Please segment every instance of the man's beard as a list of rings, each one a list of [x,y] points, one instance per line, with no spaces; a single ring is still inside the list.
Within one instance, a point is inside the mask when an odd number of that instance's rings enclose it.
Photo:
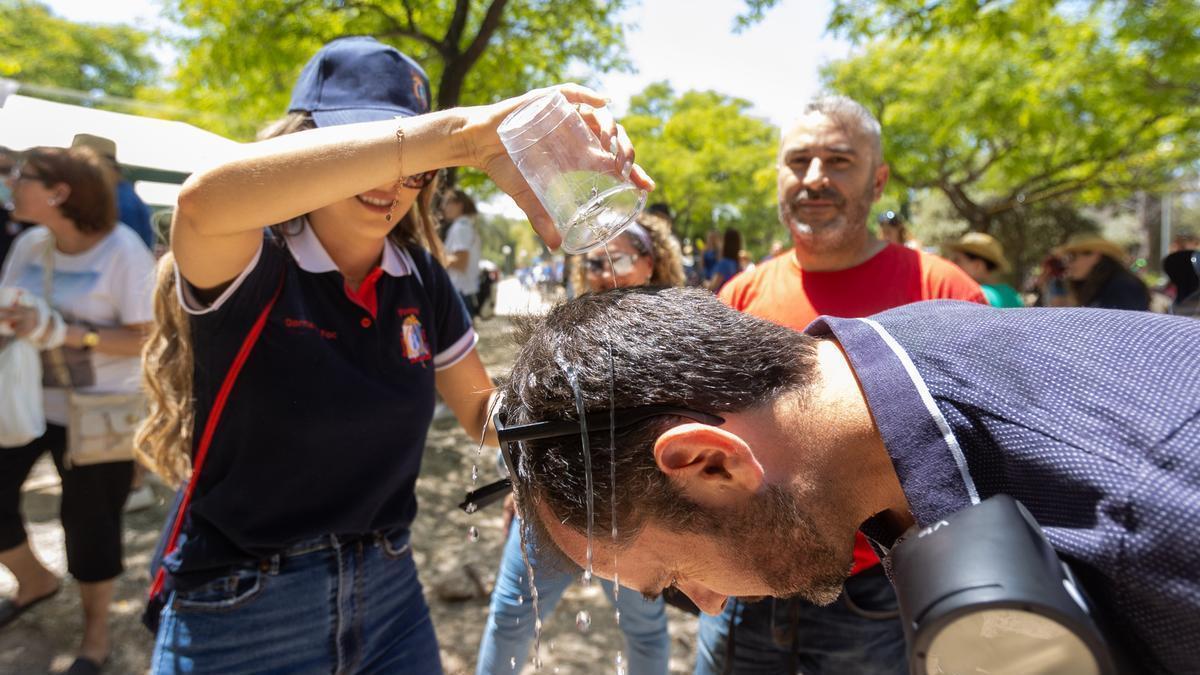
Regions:
[[[776,597],[800,596],[816,605],[828,605],[838,598],[852,567],[851,549],[830,523],[819,523],[801,508],[799,498],[781,486],[768,486],[764,495],[756,496],[752,504],[736,513],[723,515],[723,536],[738,563],[759,578]]]
[[[785,202],[781,200],[778,205],[780,222],[786,225],[793,235],[796,245],[812,253],[822,253],[838,251],[857,239],[866,225],[866,219],[874,198],[873,185],[869,179],[861,193],[848,198],[830,186],[816,191],[802,189]],[[799,203],[806,200],[822,200],[832,202],[835,206],[835,214],[827,220],[816,222],[802,221],[799,211]]]

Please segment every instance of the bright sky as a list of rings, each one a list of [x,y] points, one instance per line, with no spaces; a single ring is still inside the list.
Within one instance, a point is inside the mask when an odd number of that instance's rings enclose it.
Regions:
[[[818,89],[818,69],[826,61],[844,56],[849,49],[845,42],[823,35],[829,12],[829,0],[785,0],[768,13],[764,22],[740,34],[732,34],[733,19],[743,7],[743,0],[644,0],[626,14],[626,21],[636,27],[628,36],[628,55],[639,71],[635,74],[610,74],[601,79],[603,91],[612,99],[618,115],[625,110],[629,97],[653,82],[667,79],[677,92],[693,89],[710,89],[750,100],[756,107],[756,113],[779,125],[791,119],[791,110]],[[131,23],[147,28],[160,24],[158,3],[154,0],[48,0],[54,13],[74,21]],[[163,51],[159,58],[170,59],[169,52]]]
[[[733,34],[734,19],[744,6],[743,0],[644,0],[626,13],[625,22],[634,26],[628,35],[628,56],[637,69],[635,74],[611,74],[600,77],[600,90],[611,99],[618,116],[627,109],[629,97],[654,82],[668,80],[677,93],[691,89],[712,90],[750,100],[755,107],[753,112],[779,126],[793,118],[795,108],[819,90],[819,69],[824,63],[847,55],[849,44],[823,34],[830,10],[830,0],[782,0],[759,24],[739,34]],[[56,14],[74,21],[128,23],[147,28],[167,28],[156,0],[45,0]],[[522,215],[513,201],[502,194],[480,209],[513,217]],[[154,52],[161,62],[173,60],[171,48],[159,46]]]

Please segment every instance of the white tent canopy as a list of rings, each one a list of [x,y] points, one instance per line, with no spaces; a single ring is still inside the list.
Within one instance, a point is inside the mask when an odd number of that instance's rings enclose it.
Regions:
[[[117,160],[123,165],[183,174],[188,174],[219,162],[228,157],[238,146],[236,142],[186,123],[131,115],[60,103],[19,95],[4,96],[0,91],[0,144],[20,151],[36,146],[69,146],[76,133],[88,133],[109,138],[117,144]],[[173,205],[179,187],[167,184],[139,182],[135,187],[144,200],[152,204]]]

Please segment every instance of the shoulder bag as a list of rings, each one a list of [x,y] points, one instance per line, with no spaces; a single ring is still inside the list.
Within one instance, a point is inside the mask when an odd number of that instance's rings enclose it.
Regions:
[[[147,411],[142,393],[86,393],[78,390],[94,384],[94,371],[91,365],[91,354],[88,350],[69,349],[60,347],[43,351],[43,386],[62,387],[66,389],[68,402],[67,440],[64,462],[66,467],[133,460],[133,434]],[[53,277],[54,268],[53,253],[55,243],[52,236],[48,242],[43,261],[43,289],[45,302],[52,305]]]

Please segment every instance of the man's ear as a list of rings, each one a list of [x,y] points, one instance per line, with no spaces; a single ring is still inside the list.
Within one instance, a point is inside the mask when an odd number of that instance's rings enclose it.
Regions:
[[[712,506],[722,506],[749,493],[757,492],[764,481],[764,470],[747,442],[739,436],[718,427],[696,423],[688,423],[669,429],[659,436],[654,447],[655,459],[659,469],[680,486],[691,498],[699,503]]]
[[[876,169],[873,178],[873,202],[879,200],[882,196],[885,188],[890,176],[890,167],[885,163],[881,163]]]

